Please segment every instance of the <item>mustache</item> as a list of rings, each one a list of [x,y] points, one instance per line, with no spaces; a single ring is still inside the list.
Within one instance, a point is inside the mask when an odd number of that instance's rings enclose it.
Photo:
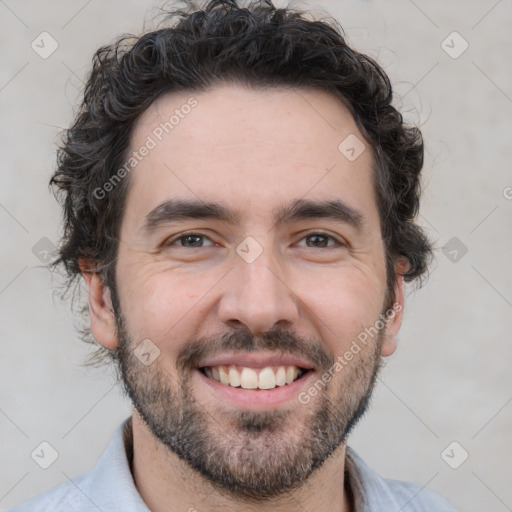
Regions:
[[[305,358],[314,365],[316,370],[326,370],[333,366],[335,359],[334,355],[320,343],[282,329],[275,329],[260,336],[255,336],[247,331],[239,331],[227,333],[219,336],[213,336],[190,340],[184,344],[178,355],[176,362],[176,368],[182,372],[186,372],[198,367],[200,361],[204,358],[214,356],[220,353],[266,351],[278,352]]]

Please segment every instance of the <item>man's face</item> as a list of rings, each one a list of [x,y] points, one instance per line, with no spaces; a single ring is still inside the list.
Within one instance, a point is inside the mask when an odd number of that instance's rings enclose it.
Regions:
[[[357,336],[375,325],[386,306],[385,256],[372,180],[372,157],[368,146],[354,161],[352,153],[337,148],[351,133],[363,140],[348,110],[334,97],[322,91],[251,90],[234,86],[220,86],[203,93],[165,95],[155,102],[138,121],[130,144],[133,152],[148,144],[148,135],[157,143],[132,171],[122,222],[116,276],[118,305],[116,319],[123,379],[136,408],[155,436],[214,484],[241,496],[273,496],[299,485],[341,444],[350,428],[365,409],[382,355],[394,352],[394,340],[386,330],[361,344]],[[188,113],[158,142],[154,130],[178,111]],[[182,109],[192,95],[198,102],[194,109]],[[344,355],[357,341],[359,349],[350,359]],[[102,341],[101,328],[92,326],[96,337]],[[335,361],[343,360],[342,368],[332,369]],[[331,378],[321,383],[329,369]],[[317,392],[308,392],[317,383]]]

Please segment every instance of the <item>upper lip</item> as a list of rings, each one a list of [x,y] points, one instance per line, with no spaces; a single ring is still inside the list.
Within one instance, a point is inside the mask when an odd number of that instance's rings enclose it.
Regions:
[[[306,369],[314,369],[314,364],[305,358],[284,353],[255,353],[239,352],[237,353],[228,353],[220,354],[206,358],[199,363],[198,367],[228,366],[232,365],[244,367],[258,368],[262,368],[270,366],[295,366]]]

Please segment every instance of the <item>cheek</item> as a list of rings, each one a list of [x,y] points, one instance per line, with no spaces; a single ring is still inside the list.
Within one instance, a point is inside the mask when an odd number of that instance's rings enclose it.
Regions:
[[[374,325],[382,311],[386,287],[382,279],[375,276],[370,276],[352,268],[353,269],[343,269],[319,281],[313,278],[303,281],[301,288],[303,292],[301,299],[310,311],[309,316],[316,325],[317,330],[332,352],[337,355],[345,351],[358,336],[362,332],[368,327]]]
[[[182,340],[194,335],[194,327],[199,323],[193,321],[201,309],[202,300],[217,280],[210,277],[180,272],[178,268],[170,270],[153,264],[135,269],[125,269],[125,273],[119,272],[119,276],[124,276],[124,286],[121,292],[123,298],[122,309],[129,332],[138,338],[148,338],[160,346],[172,340]]]

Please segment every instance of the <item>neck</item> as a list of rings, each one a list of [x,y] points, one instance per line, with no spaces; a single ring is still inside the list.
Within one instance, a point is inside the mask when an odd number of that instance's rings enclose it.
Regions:
[[[309,477],[307,481],[299,488],[279,497],[258,502],[248,502],[229,495],[220,490],[166,448],[160,441],[155,438],[135,410],[132,417],[133,441],[133,454],[132,471],[136,486],[142,498],[152,512],[170,512],[179,511],[200,512],[204,511],[217,512],[242,509],[246,512],[284,512],[302,510],[314,510],[318,512],[352,512],[349,496],[345,488],[344,474],[346,445],[341,445],[327,461]]]

